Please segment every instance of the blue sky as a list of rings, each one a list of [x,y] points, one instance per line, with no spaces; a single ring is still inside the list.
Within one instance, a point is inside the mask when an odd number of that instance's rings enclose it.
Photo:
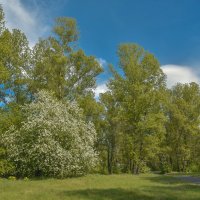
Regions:
[[[182,82],[182,83],[194,81],[200,83],[200,0],[56,0],[0,0],[0,2],[3,6],[5,11],[7,24],[8,28],[20,28],[26,33],[32,45],[36,42],[38,37],[45,37],[50,31],[55,18],[59,16],[67,16],[76,18],[80,32],[79,46],[84,49],[88,55],[95,55],[104,66],[106,73],[98,79],[99,86],[99,90],[106,90],[105,86],[107,70],[107,63],[117,64],[116,48],[119,44],[125,42],[133,42],[139,44],[149,51],[153,53],[158,59],[164,72],[167,74],[169,87],[177,82]]]

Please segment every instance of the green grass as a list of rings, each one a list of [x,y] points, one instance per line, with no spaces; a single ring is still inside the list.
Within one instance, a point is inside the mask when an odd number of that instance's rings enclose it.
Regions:
[[[4,179],[0,179],[0,199],[3,200],[80,200],[143,200],[200,200],[200,185],[191,184],[186,182],[182,182],[178,179],[174,177],[151,174],[147,175],[90,175],[85,177],[64,179],[64,180],[49,179],[45,180],[33,180],[25,181],[21,180],[13,181]]]

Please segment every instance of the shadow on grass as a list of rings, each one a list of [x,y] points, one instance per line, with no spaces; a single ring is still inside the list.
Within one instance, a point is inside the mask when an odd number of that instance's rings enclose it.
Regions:
[[[159,199],[164,199],[175,200],[173,199],[179,200],[183,199],[200,200],[200,185],[186,182],[176,177],[164,175],[160,175],[162,176],[152,177],[144,177],[145,180],[148,180],[152,182],[161,184],[163,185],[146,187],[144,189],[145,192],[150,193],[155,195],[155,199],[157,199],[157,196],[164,197]]]
[[[156,177],[140,177],[145,179],[143,181],[147,180],[161,184],[162,185],[156,186],[157,185],[148,186],[144,186],[138,189],[139,188],[125,189],[119,188],[97,189],[88,189],[78,190],[64,191],[58,194],[62,196],[67,197],[70,199],[74,199],[79,200],[77,199],[88,200],[182,200],[182,199],[186,200],[190,199],[191,200],[200,200],[200,187],[199,185],[187,184],[173,177],[167,176],[160,176]]]
[[[61,197],[66,196],[70,199],[74,199],[79,200],[77,199],[88,200],[180,200],[184,199],[184,200],[188,199],[193,200],[199,200],[200,198],[200,190],[199,186],[191,185],[179,185],[177,186],[170,186],[148,187],[142,188],[139,190],[127,190],[119,188],[103,189],[89,189],[79,190],[65,191],[60,193]],[[193,193],[194,196],[190,196],[190,194],[186,194],[185,191],[189,191]]]
[[[163,184],[174,184],[183,183],[181,180],[175,177],[166,175],[159,175],[161,176],[149,177],[141,177],[142,179],[149,180],[152,182],[160,183]]]
[[[80,190],[66,191],[61,194],[61,196],[66,196],[71,198],[69,199],[74,199],[79,200],[77,199],[97,200],[152,200],[156,198],[152,197],[151,197],[147,195],[143,194],[142,195],[140,191],[130,191],[119,188],[115,188],[111,189],[90,189]]]
[[[180,183],[189,184],[187,185],[192,184],[196,184],[200,186],[200,178],[198,177],[182,176],[175,176],[161,175],[163,176],[151,177],[144,177],[143,179],[158,183],[158,182],[164,184],[182,184]]]
[[[153,187],[146,187],[144,191],[148,193],[154,194],[155,198],[153,199],[166,200],[200,200],[200,188],[198,185],[182,184],[180,185],[172,185],[166,186],[168,185]],[[160,198],[157,198],[158,197]]]

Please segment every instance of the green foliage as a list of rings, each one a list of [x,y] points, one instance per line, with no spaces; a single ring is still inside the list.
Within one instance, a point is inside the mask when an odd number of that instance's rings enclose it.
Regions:
[[[165,77],[160,68],[158,61],[149,53],[145,51],[140,47],[134,44],[123,44],[118,48],[119,62],[119,66],[123,71],[124,75],[123,76],[119,74],[111,67],[114,78],[110,80],[109,87],[111,91],[104,95],[110,95],[109,99],[105,97],[103,101],[107,100],[105,106],[110,104],[111,108],[106,107],[107,112],[109,112],[106,117],[110,117],[107,121],[110,127],[108,135],[114,130],[112,137],[115,137],[108,143],[112,146],[113,141],[117,139],[118,135],[122,135],[122,141],[117,146],[118,151],[122,150],[123,158],[119,158],[122,162],[126,171],[130,171],[138,174],[142,169],[145,163],[149,162],[157,153],[159,149],[159,145],[165,131],[164,124],[166,119],[163,113],[163,102],[162,97],[165,92]]]
[[[78,50],[78,51],[71,54],[70,53],[69,59],[68,66],[69,64],[67,76],[68,81],[67,82],[68,88],[67,92],[68,96],[72,99],[77,97],[78,96],[84,96],[89,95],[96,86],[96,82],[95,77],[100,74],[103,70],[100,65],[97,61],[94,56],[86,56],[84,52],[82,50]]]
[[[24,177],[23,179],[24,181],[28,181],[31,180],[27,177]]]
[[[9,108],[0,108],[0,138],[2,138],[3,133],[8,130],[10,126],[14,125],[17,127],[19,127],[22,120],[21,110],[20,110],[19,106],[14,103],[10,103],[9,106]],[[0,176],[5,177],[6,177],[15,173],[15,168],[12,161],[9,161],[8,159],[6,150],[2,141],[0,141]]]
[[[15,176],[10,176],[9,175],[8,180],[15,181],[17,180]]]
[[[200,121],[199,122],[200,110],[200,89],[198,84],[194,83],[188,84],[178,84],[172,89],[170,94],[171,96],[169,104],[169,110],[167,114],[168,118],[167,127],[167,133],[166,142],[169,147],[171,151],[169,155],[173,163],[172,166],[173,170],[180,171],[187,171],[190,167],[190,165],[198,165],[199,161],[199,146],[200,142],[199,135],[200,131],[199,127]]]
[[[0,84],[3,84],[3,87],[0,88],[0,100],[5,102],[6,104],[8,101],[8,93],[5,92],[7,88],[11,91],[9,95],[9,100],[15,101],[15,102],[19,104],[23,104],[27,99],[27,87],[26,87],[28,75],[27,72],[30,65],[29,66],[30,56],[30,50],[28,44],[27,38],[26,37],[20,30],[14,29],[13,29],[11,33],[7,28],[0,33],[0,53],[1,51],[0,58]]]
[[[0,147],[0,175],[1,177],[5,177],[9,175],[14,173],[15,171],[14,165],[10,162],[7,159],[6,153],[5,149]]]
[[[58,36],[59,45],[60,44],[65,52],[67,52],[67,53],[72,51],[72,48],[70,47],[70,43],[76,42],[78,39],[78,32],[76,22],[76,20],[72,18],[60,17],[56,19],[56,23],[53,29],[54,33]]]
[[[96,86],[96,82],[95,77],[100,74],[103,70],[100,65],[96,60],[94,56],[89,56],[85,55],[84,51],[80,49],[75,51],[68,45],[76,41],[78,36],[75,20],[68,18],[58,18],[54,28],[55,35],[45,40],[40,40],[38,44],[36,44],[33,50],[33,67],[31,71],[31,77],[29,88],[34,94],[37,90],[46,89],[52,91],[56,94],[57,98],[60,99],[66,98],[72,100],[74,100],[80,97],[86,96],[90,94]]]

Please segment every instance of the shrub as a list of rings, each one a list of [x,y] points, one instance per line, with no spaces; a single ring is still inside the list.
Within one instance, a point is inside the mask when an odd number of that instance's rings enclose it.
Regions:
[[[28,181],[30,179],[28,177],[24,177],[23,179],[24,181]]]
[[[93,148],[96,136],[96,132],[92,123],[86,123],[82,114],[82,112],[78,107],[76,103],[64,102],[59,101],[53,97],[53,95],[45,91],[40,91],[37,95],[35,101],[22,107],[25,119],[22,123],[21,128],[17,129],[13,126],[4,134],[3,139],[8,155],[9,160],[14,162],[17,170],[16,173],[21,176],[46,176],[57,177],[78,176],[86,173],[96,164],[97,156]]]
[[[5,149],[0,147],[0,175],[1,177],[5,177],[11,175],[14,171],[14,167],[12,163],[7,160],[6,159],[6,151]]]
[[[192,172],[195,173],[200,172],[200,165],[196,164],[191,164],[189,168],[188,167],[188,172]]]
[[[15,181],[16,179],[16,177],[14,176],[9,176],[8,179],[9,180]]]

